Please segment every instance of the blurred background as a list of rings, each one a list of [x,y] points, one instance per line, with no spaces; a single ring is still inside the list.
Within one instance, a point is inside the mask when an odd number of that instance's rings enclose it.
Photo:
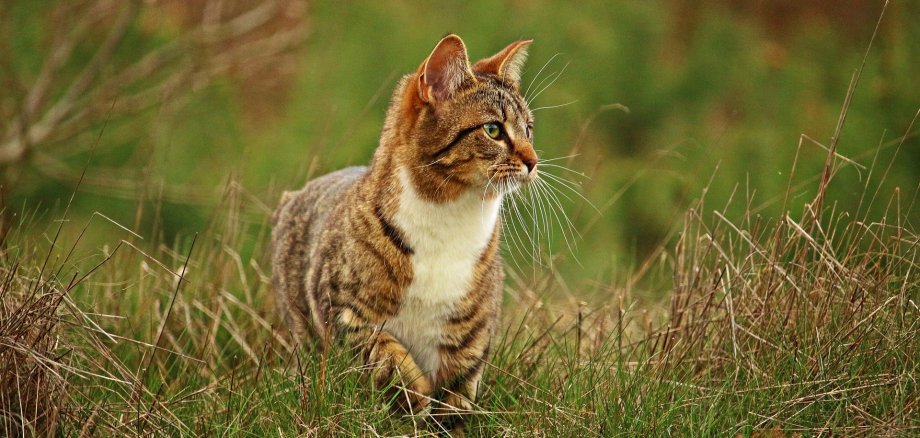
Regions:
[[[549,258],[569,287],[588,297],[617,282],[676,240],[685,213],[706,190],[706,211],[725,209],[733,218],[747,210],[768,218],[782,214],[787,187],[791,188],[785,210],[801,216],[802,205],[813,198],[851,79],[861,64],[883,5],[883,1],[705,1],[695,0],[562,2],[558,1],[332,2],[225,0],[74,0],[4,0],[0,5],[0,182],[5,226],[30,218],[36,232],[47,233],[82,178],[70,215],[78,223],[97,211],[143,236],[149,245],[168,244],[208,228],[208,222],[226,206],[228,187],[241,192],[242,223],[256,233],[275,206],[281,190],[299,188],[308,177],[345,166],[367,163],[377,142],[389,96],[400,76],[413,71],[445,33],[457,33],[466,41],[472,60],[489,56],[516,39],[534,38],[523,82],[534,96],[536,147],[543,157],[572,169],[545,168],[570,182],[552,181],[560,191],[559,201],[579,234],[570,250],[560,225],[540,241],[544,254],[535,266],[525,253],[514,256],[521,275],[537,275]],[[886,187],[900,187],[903,205],[909,205],[920,180],[920,140],[907,129],[920,106],[920,1],[894,1],[889,5],[850,105],[837,149],[837,169],[827,199],[855,212],[872,168],[874,180],[887,170]],[[107,239],[112,227],[90,227],[89,238]],[[884,190],[872,208],[882,211],[892,190]]]

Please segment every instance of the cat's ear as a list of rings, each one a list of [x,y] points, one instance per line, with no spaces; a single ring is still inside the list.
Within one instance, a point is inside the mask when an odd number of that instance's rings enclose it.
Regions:
[[[443,38],[420,67],[418,77],[418,92],[420,99],[424,102],[443,101],[449,98],[460,86],[466,79],[473,79],[473,74],[470,68],[466,47],[460,37],[452,34]]]
[[[478,61],[473,67],[474,71],[482,73],[494,75],[511,80],[514,84],[519,84],[523,70],[523,66],[527,58],[529,46],[533,40],[523,40],[512,43],[492,57]]]

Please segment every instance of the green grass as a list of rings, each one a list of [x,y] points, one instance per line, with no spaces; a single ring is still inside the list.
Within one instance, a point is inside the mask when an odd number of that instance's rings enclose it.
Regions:
[[[876,199],[870,186],[864,202],[885,202],[889,214],[873,218],[837,205],[806,204],[800,216],[760,217],[747,213],[735,218],[700,201],[687,214],[677,245],[649,261],[674,276],[663,303],[633,299],[634,289],[652,269],[639,269],[622,284],[611,285],[619,303],[595,308],[555,305],[543,299],[561,291],[557,272],[549,270],[531,283],[509,282],[506,311],[475,410],[468,415],[468,432],[475,436],[658,436],[751,435],[757,433],[875,435],[913,434],[918,432],[920,303],[918,234],[903,219],[914,203],[895,191],[890,199]],[[274,315],[264,248],[268,231],[265,216],[240,214],[243,192],[230,186],[207,231],[169,243],[146,241],[100,216],[60,221],[60,228],[36,229],[31,216],[7,225],[0,260],[2,311],[0,315],[0,365],[4,368],[0,410],[7,434],[111,435],[365,436],[433,433],[424,419],[391,415],[384,393],[369,389],[359,366],[345,348],[325,352],[293,347]],[[87,227],[102,227],[113,236],[103,248],[85,248],[80,238]]]

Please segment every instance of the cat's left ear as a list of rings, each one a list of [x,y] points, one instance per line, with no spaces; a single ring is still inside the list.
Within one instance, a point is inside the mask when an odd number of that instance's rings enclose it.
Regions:
[[[419,69],[417,82],[419,98],[424,102],[441,101],[449,99],[465,80],[474,78],[470,68],[466,48],[459,36],[451,34],[441,40]]]
[[[523,70],[523,66],[527,58],[529,46],[533,40],[522,40],[511,44],[492,57],[478,61],[472,68],[476,72],[495,75],[510,80],[515,84],[519,84]]]

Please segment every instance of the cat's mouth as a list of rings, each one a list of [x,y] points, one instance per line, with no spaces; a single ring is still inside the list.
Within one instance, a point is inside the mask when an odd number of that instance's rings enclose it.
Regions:
[[[525,166],[509,164],[500,164],[492,167],[485,189],[486,193],[495,195],[511,193],[532,182],[537,176],[537,168],[529,169]]]

